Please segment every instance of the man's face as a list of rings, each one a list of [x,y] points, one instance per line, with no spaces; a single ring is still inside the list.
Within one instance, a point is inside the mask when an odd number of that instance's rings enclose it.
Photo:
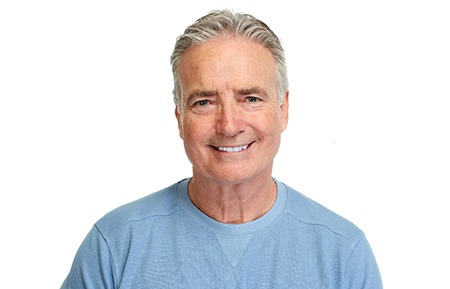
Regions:
[[[192,164],[194,177],[200,177],[224,184],[234,184],[249,180],[256,180],[260,177],[271,176],[274,158],[279,148],[281,132],[286,128],[288,116],[288,100],[287,93],[280,104],[278,100],[275,72],[275,61],[269,51],[262,45],[240,39],[223,39],[217,38],[189,48],[182,57],[179,68],[182,96],[181,106],[176,113],[180,135],[184,142],[186,153]]]

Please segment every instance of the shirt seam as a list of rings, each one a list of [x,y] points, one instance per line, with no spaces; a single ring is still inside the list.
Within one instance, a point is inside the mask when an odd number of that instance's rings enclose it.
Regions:
[[[316,222],[310,222],[300,219],[296,214],[296,213],[286,208],[285,213],[289,215],[298,221],[304,224],[312,226],[317,226],[322,227],[326,229],[334,234],[342,237],[352,242],[352,243],[359,242],[360,238],[361,238],[360,235],[364,235],[363,231],[359,233],[355,241],[355,239],[350,237],[346,234],[341,233],[331,228],[325,224]]]

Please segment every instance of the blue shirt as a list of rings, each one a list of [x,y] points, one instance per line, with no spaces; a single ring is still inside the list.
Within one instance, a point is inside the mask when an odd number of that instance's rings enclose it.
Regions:
[[[382,289],[381,279],[375,259],[363,232],[350,222],[276,180],[278,191],[276,200],[270,211],[257,220],[243,224],[224,224],[210,218],[195,207],[188,196],[187,186],[190,179],[185,179],[163,190],[113,210],[96,223],[78,250],[70,272],[61,288],[81,289],[108,288],[126,289],[157,288],[259,288],[299,288],[318,289],[323,288]]]

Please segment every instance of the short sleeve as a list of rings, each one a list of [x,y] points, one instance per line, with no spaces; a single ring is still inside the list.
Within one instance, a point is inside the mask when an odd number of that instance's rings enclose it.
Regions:
[[[373,252],[366,238],[363,236],[361,240],[357,243],[347,261],[345,268],[343,289],[383,289],[380,273]]]
[[[79,248],[75,257],[69,274],[63,283],[60,289],[111,289],[115,288],[113,259],[107,243],[105,239],[96,227],[93,227]]]

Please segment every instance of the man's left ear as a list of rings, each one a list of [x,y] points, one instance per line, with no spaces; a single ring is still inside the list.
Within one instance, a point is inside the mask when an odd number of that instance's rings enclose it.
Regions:
[[[282,100],[280,104],[282,130],[284,131],[286,129],[288,121],[289,100],[289,91],[286,91],[286,93]]]

